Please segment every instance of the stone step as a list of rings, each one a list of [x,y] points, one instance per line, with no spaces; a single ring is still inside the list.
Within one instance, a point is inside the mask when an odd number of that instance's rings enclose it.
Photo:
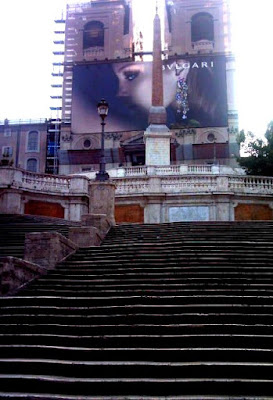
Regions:
[[[5,307],[1,308],[1,312],[0,321],[3,316],[8,315],[12,316],[14,314],[18,315],[32,316],[44,314],[53,315],[70,316],[71,314],[75,315],[84,316],[96,314],[107,314],[111,315],[117,313],[122,314],[141,313],[154,314],[152,313],[171,314],[175,315],[178,314],[185,315],[189,313],[203,313],[205,309],[207,314],[216,313],[223,313],[227,314],[232,313],[243,313],[265,315],[273,314],[273,304],[268,305],[262,304],[263,305],[228,304],[227,302],[220,304],[207,303],[201,304],[167,304],[163,303],[159,304],[147,304],[101,305],[97,305],[86,307],[47,307],[43,306],[29,307]]]
[[[199,348],[201,343],[203,348],[210,348],[214,347],[221,348],[239,349],[243,348],[252,349],[260,348],[273,350],[272,339],[273,335],[263,335],[251,334],[251,329],[249,329],[249,334],[204,334],[174,335],[170,334],[166,335],[146,335],[148,334],[136,335],[132,334],[126,335],[111,335],[106,334],[101,336],[97,335],[86,335],[82,336],[76,335],[66,335],[65,333],[69,327],[69,323],[64,322],[63,333],[59,335],[49,334],[1,334],[1,345],[12,346],[17,344],[24,346],[29,345],[57,347],[65,345],[65,347],[86,348],[88,347],[105,349],[118,348],[136,348],[149,350],[151,348]],[[48,357],[51,357],[50,353],[52,353],[48,347]],[[5,350],[6,357],[10,350]]]
[[[59,376],[47,375],[43,376],[39,375],[30,375],[0,374],[0,386],[2,391],[13,391],[16,387],[16,391],[25,393],[26,384],[32,393],[58,393],[81,396],[91,392],[94,396],[104,394],[110,396],[127,396],[133,395],[143,396],[143,394],[153,396],[175,396],[181,393],[193,395],[209,395],[229,393],[230,396],[236,396],[236,394],[247,395],[251,392],[252,396],[260,395],[267,396],[271,395],[273,391],[273,380],[269,379],[227,378],[176,378],[107,378],[70,378]]]
[[[271,380],[273,373],[273,363],[237,362],[217,362],[213,361],[201,362],[161,362],[147,361],[143,362],[131,361],[109,361],[105,362],[65,360],[48,359],[36,359],[26,358],[6,359],[0,358],[0,374],[11,375],[21,375],[23,379],[26,376],[48,376],[53,375],[57,376],[61,373],[62,378],[97,379],[147,379],[146,374],[146,367],[149,371],[149,378],[152,379],[170,379],[189,378],[202,379],[206,378],[221,379],[246,379],[250,381],[253,379]]]
[[[273,327],[269,324],[254,324],[255,321],[245,324],[241,323],[225,323],[219,324],[215,323],[198,325],[199,324],[188,324],[184,323],[176,324],[161,324],[157,321],[151,323],[132,325],[124,323],[125,324],[112,325],[110,324],[106,325],[102,323],[89,325],[83,321],[78,325],[69,324],[69,335],[67,335],[67,328],[66,321],[61,320],[57,323],[45,324],[47,323],[29,323],[27,320],[19,324],[14,323],[8,325],[0,324],[0,330],[1,338],[11,335],[16,336],[22,336],[22,341],[24,336],[34,336],[36,335],[44,337],[48,336],[69,337],[85,337],[93,335],[97,336],[106,335],[113,335],[117,336],[124,335],[142,335],[145,333],[146,336],[157,335],[190,335],[194,336],[201,335],[240,335],[246,336],[251,334],[253,336],[273,336]]]
[[[230,362],[234,361],[249,362],[267,362],[272,363],[273,350],[270,348],[248,348],[244,346],[237,348],[231,348],[226,346],[218,347],[214,345],[213,347],[204,347],[200,345],[196,347],[172,347],[156,348],[152,346],[148,348],[139,348],[135,347],[125,348],[105,348],[80,347],[66,346],[63,342],[62,346],[46,345],[24,344],[0,345],[1,357],[8,359],[19,358],[27,358],[31,355],[32,359],[48,358],[49,352],[54,359],[98,361],[143,361],[174,362],[178,360],[191,362],[210,361],[221,361]]]
[[[178,294],[155,295],[150,295],[146,296],[142,295],[127,295],[106,296],[100,292],[100,296],[78,297],[38,296],[14,296],[0,297],[0,310],[6,310],[11,309],[18,310],[26,308],[32,309],[48,307],[52,307],[58,309],[63,308],[67,308],[71,309],[79,307],[85,307],[100,305],[119,305],[152,304],[152,305],[159,304],[178,304],[182,305],[223,304],[242,305],[247,306],[252,305],[256,305],[260,306],[273,304],[273,295],[269,296],[264,295],[232,295],[202,294],[190,296]]]
[[[94,324],[112,325],[115,324],[157,324],[171,324],[239,324],[252,325],[255,320],[255,324],[273,324],[273,314],[267,313],[260,314],[248,312],[227,313],[223,312],[192,312],[181,314],[178,313],[174,314],[163,313],[158,310],[158,312],[148,313],[141,312],[135,313],[124,313],[120,312],[114,313],[107,313],[99,314],[95,312],[93,315],[83,315],[42,314],[42,313],[34,315],[22,314],[0,315],[0,324],[23,324],[27,322],[29,324],[50,324],[75,325],[81,325],[83,317],[87,325]]]
[[[223,272],[219,271],[215,272],[205,272],[181,271],[181,269],[167,272],[164,271],[148,272],[144,270],[140,272],[121,273],[116,273],[113,271],[108,273],[99,271],[95,274],[90,273],[87,275],[81,274],[83,275],[66,275],[63,279],[61,274],[57,275],[57,274],[47,276],[36,281],[38,285],[66,284],[74,284],[83,286],[97,280],[104,281],[104,279],[111,280],[119,279],[122,281],[126,279],[141,279],[148,278],[152,280],[161,277],[175,278],[197,279],[205,279],[212,277],[212,279],[226,279],[238,279],[238,274],[240,278],[261,279],[265,279],[272,276],[272,271],[260,273],[258,272],[243,271],[231,272]]]
[[[102,297],[108,294],[110,296],[132,296],[136,295],[151,296],[155,295],[168,296],[171,294],[181,295],[186,294],[190,296],[205,294],[237,295],[245,294],[246,295],[273,295],[273,288],[271,284],[266,286],[262,285],[244,285],[246,286],[239,285],[233,286],[231,285],[220,288],[216,286],[212,285],[212,287],[203,287],[198,289],[197,285],[190,287],[186,286],[168,285],[164,288],[158,288],[157,285],[146,288],[147,292],[141,287],[137,286],[137,287],[123,288],[117,287],[111,287],[100,289],[102,288],[97,288],[97,290],[89,289],[88,291],[80,290],[73,292],[70,290],[48,290],[50,289],[36,291],[31,289],[32,285],[19,294],[23,297],[34,296],[55,298],[55,296],[59,297],[76,298],[87,298],[91,295],[99,297]]]
[[[79,400],[79,397],[76,395],[58,395],[58,397],[54,394],[30,393],[6,393],[0,392],[0,399],[5,399],[9,398],[15,400],[25,399],[38,400],[49,400],[53,399],[64,400]],[[253,397],[245,396],[228,396],[230,397],[216,395],[218,396],[185,396],[178,396],[157,396],[157,400],[220,400],[253,400]],[[132,395],[128,396],[102,396],[81,396],[81,400],[145,400],[155,400],[155,397],[145,396],[137,396]],[[255,400],[271,400],[271,397],[257,397],[256,395]]]

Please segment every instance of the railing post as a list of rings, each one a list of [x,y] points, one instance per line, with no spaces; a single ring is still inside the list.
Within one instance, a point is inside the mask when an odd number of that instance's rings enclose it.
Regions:
[[[218,176],[216,182],[217,180],[217,191],[224,192],[222,191],[227,192],[229,189],[229,178],[226,176]]]

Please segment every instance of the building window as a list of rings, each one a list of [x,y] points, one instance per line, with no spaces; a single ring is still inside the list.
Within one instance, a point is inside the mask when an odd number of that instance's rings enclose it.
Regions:
[[[33,151],[37,152],[39,149],[39,133],[36,131],[31,131],[28,133],[28,137],[27,150],[29,151]]]
[[[3,146],[2,149],[2,156],[5,157],[11,157],[13,152],[13,150],[11,146]]]
[[[91,21],[86,24],[84,28],[83,39],[83,49],[87,49],[91,47],[104,47],[104,24],[99,21]]]
[[[211,15],[207,13],[198,13],[193,16],[191,22],[191,32],[192,42],[197,42],[201,40],[214,41],[214,23],[212,15]]]
[[[91,143],[90,139],[88,139],[84,140],[84,144],[83,142],[84,148],[90,148],[91,147]]]
[[[213,143],[211,142],[215,142],[216,141],[216,137],[215,137],[214,133],[209,133],[207,137],[207,141]]]
[[[31,158],[27,160],[27,171],[33,172],[37,172],[38,168],[38,163],[37,159],[33,158]]]
[[[11,129],[9,128],[5,128],[4,131],[4,137],[10,137],[11,135]]]

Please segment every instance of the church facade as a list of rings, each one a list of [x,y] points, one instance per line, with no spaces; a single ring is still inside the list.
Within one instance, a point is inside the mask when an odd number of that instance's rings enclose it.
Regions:
[[[108,169],[124,166],[137,166],[145,164],[145,149],[143,134],[148,125],[148,110],[151,104],[152,82],[151,72],[153,63],[146,61],[150,52],[143,52],[142,34],[136,31],[133,6],[131,0],[111,0],[105,1],[96,0],[86,3],[67,6],[67,14],[64,23],[65,29],[57,32],[64,32],[64,56],[62,98],[62,125],[60,135],[59,174],[68,174],[98,170],[100,151],[100,119],[97,113],[96,104],[103,96],[109,104],[109,115],[106,121],[105,152]],[[228,1],[222,0],[204,1],[175,0],[164,2],[164,30],[162,50],[164,90],[164,102],[167,112],[167,123],[172,135],[170,148],[171,164],[218,164],[235,166],[239,149],[236,142],[238,123],[234,91],[235,62],[231,51],[230,20]]]

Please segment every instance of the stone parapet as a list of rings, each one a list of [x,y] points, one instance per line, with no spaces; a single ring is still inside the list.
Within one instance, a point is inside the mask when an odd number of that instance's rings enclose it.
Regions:
[[[101,243],[104,237],[97,228],[93,227],[83,226],[85,227],[71,227],[69,230],[69,239],[76,244],[79,248],[84,248],[92,246],[100,246]]]
[[[99,232],[102,237],[104,237],[112,226],[114,225],[110,219],[104,214],[85,214],[87,215],[82,215],[82,222],[84,226],[91,227],[95,227]]]
[[[65,237],[59,233],[55,232],[44,232],[40,233],[30,233],[26,234],[25,241],[25,250],[24,258],[25,260],[39,265],[47,269],[55,269],[56,264],[60,262],[68,256],[72,254],[77,250],[78,246],[70,240]]]

